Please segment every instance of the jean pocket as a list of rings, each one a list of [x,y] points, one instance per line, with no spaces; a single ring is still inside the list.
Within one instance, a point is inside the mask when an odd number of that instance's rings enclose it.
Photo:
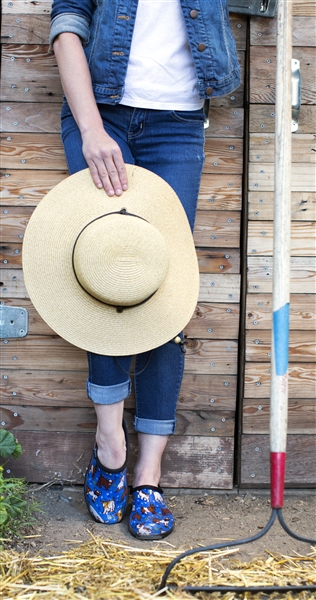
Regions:
[[[205,115],[203,109],[203,108],[200,109],[192,111],[187,110],[185,111],[181,111],[177,110],[171,111],[171,115],[176,121],[185,123],[198,124],[196,125],[204,124],[205,120]]]

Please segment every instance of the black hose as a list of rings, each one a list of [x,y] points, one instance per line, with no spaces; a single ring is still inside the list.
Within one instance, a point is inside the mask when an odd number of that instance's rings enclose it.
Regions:
[[[316,544],[316,539],[311,539],[302,537],[290,530],[288,526],[286,524],[283,518],[282,509],[278,507],[277,512],[278,518],[281,525],[286,532],[287,533],[292,537],[300,541],[306,542],[312,544]]]
[[[273,524],[275,520],[277,513],[277,509],[272,509],[272,512],[269,521],[265,527],[257,534],[255,536],[238,540],[219,544],[212,545],[204,547],[200,547],[189,550],[181,554],[172,561],[168,566],[165,571],[161,581],[160,587],[159,589],[166,587],[167,579],[170,573],[173,568],[178,562],[184,558],[193,554],[210,551],[216,549],[220,549],[233,546],[245,544],[256,540],[260,538],[266,534]],[[209,591],[213,591],[213,588],[209,588]],[[237,591],[240,588],[236,588]]]

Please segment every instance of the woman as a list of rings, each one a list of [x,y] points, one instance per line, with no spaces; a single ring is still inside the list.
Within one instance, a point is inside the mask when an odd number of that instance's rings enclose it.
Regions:
[[[89,167],[96,187],[105,189],[110,204],[112,196],[121,196],[128,187],[125,163],[136,164],[156,173],[172,186],[182,203],[193,231],[200,180],[204,158],[204,100],[229,93],[239,85],[239,67],[225,0],[126,0],[123,6],[119,0],[55,0],[52,7],[50,40],[57,60],[65,98],[62,110],[62,138],[70,174]],[[136,357],[135,370],[136,415],[134,424],[139,446],[132,487],[133,503],[128,527],[132,535],[145,539],[156,539],[168,535],[174,527],[174,518],[166,506],[160,486],[161,460],[169,435],[174,432],[176,405],[185,363],[181,336],[160,347]],[[121,521],[127,502],[126,463],[127,446],[123,418],[124,399],[129,395],[131,387],[130,370],[132,357],[124,356],[119,359],[88,353],[89,373],[87,384],[88,397],[94,402],[97,418],[96,444],[86,478],[85,491],[87,505],[94,518],[105,523]]]

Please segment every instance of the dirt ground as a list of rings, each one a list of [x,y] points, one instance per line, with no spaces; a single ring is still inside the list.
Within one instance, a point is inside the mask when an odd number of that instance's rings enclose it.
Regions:
[[[220,492],[212,490],[196,492],[165,490],[165,496],[169,506],[175,515],[176,525],[174,532],[164,540],[158,542],[167,548],[175,548],[181,551],[191,548],[254,536],[267,524],[271,514],[269,490]],[[78,543],[91,539],[90,532],[105,539],[122,542],[134,547],[152,548],[157,542],[140,541],[132,537],[128,531],[128,511],[121,523],[109,526],[94,522],[88,514],[84,500],[82,487],[63,487],[58,485],[50,488],[43,488],[32,486],[33,492],[42,505],[42,511],[38,517],[38,522],[29,536],[15,546],[20,550],[27,550],[44,555],[53,555],[69,549]],[[265,551],[291,556],[297,553],[305,556],[312,550],[309,544],[297,541],[284,532],[279,523],[275,522],[269,532],[258,541],[236,547],[235,557],[243,561],[249,561],[260,556],[266,556]],[[302,536],[316,538],[316,498],[315,491],[310,490],[286,491],[283,513],[284,519],[291,530]]]

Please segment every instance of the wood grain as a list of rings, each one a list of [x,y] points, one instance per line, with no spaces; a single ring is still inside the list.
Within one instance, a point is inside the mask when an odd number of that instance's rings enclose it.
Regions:
[[[73,407],[91,407],[91,400],[86,397],[86,381],[88,374],[87,368],[80,371],[61,370],[59,371],[31,369],[26,370],[16,369],[11,365],[9,369],[3,369],[0,381],[0,386],[3,402],[7,405],[13,406],[18,413],[18,406]],[[185,372],[180,391],[178,405],[180,410],[207,410],[211,407],[213,411],[234,411],[236,402],[236,375],[216,375],[194,374]],[[135,404],[134,391],[132,387],[132,393],[125,401],[125,408],[134,408]]]
[[[0,104],[0,113],[2,125],[2,130],[6,132],[29,133],[60,133],[60,120],[61,102],[56,103],[38,102],[4,102]]]
[[[249,192],[248,197],[248,220],[273,220],[274,212],[274,192]],[[294,221],[316,221],[316,196],[315,192],[292,192],[291,197],[291,219]]]
[[[274,154],[275,150],[274,137],[274,133],[251,133],[249,140],[249,161],[259,163],[274,163]],[[297,133],[292,135],[292,162],[299,163],[315,163],[316,159],[316,146],[315,135],[311,134],[301,134]]]
[[[316,290],[316,266],[314,257],[302,257],[290,257],[290,290],[291,294],[299,294],[306,293],[315,294]],[[249,256],[247,262],[248,266],[247,287],[249,293],[271,293],[273,285],[273,258],[264,256]]]
[[[6,464],[6,469],[10,469],[13,475],[26,478],[30,482],[44,482],[61,480],[65,483],[77,483],[82,484],[87,466],[89,462],[94,441],[94,434],[90,433],[54,432],[54,444],[46,433],[20,431],[19,440],[24,450],[18,461],[10,458]],[[168,487],[174,487],[232,489],[233,460],[233,438],[193,436],[175,436],[170,438],[163,460],[162,469],[161,485]],[[136,442],[136,436],[130,436],[129,481],[131,483],[130,475],[135,463],[137,449]]]
[[[301,331],[290,331],[289,344],[289,362],[315,362],[316,339],[314,331],[305,331],[303,336]],[[271,331],[261,331],[256,332],[250,331],[246,332],[246,362],[270,362],[271,356]]]
[[[249,108],[249,127],[250,133],[260,132],[264,133],[274,133],[275,127],[275,105],[251,104]],[[298,124],[298,134],[310,134],[316,119],[316,106],[310,105],[302,105],[300,109]]]
[[[250,103],[275,104],[275,81],[276,59],[276,48],[273,46],[252,46],[250,56],[251,63],[250,76]],[[316,48],[304,47],[295,47],[292,57],[300,61],[300,69],[302,78],[301,101],[302,104],[315,104],[316,96],[315,64],[316,54]]]
[[[198,210],[196,216],[194,231],[194,240],[196,245],[200,247],[207,247],[238,248],[240,241],[240,213],[231,211],[208,211]]]
[[[316,435],[289,435],[287,442],[287,454],[285,480],[286,487],[314,487],[316,480],[316,465],[315,461],[316,441]],[[246,487],[269,486],[269,463],[270,459],[269,448],[269,436],[265,435],[246,435],[242,435],[241,476],[241,486]]]
[[[292,330],[309,331],[314,330],[316,326],[316,306],[314,294],[300,294],[293,294],[290,299],[290,327]],[[246,329],[258,330],[265,329],[271,329],[272,307],[272,294],[248,294],[246,304]]]
[[[316,375],[313,363],[290,363],[288,371],[289,398],[298,399],[307,398],[315,400],[316,380]],[[245,374],[244,397],[247,399],[261,399],[270,397],[270,364],[264,363],[246,363],[245,368]]]
[[[309,399],[289,399],[288,406],[288,434],[300,434],[311,435],[315,434],[316,418],[316,404],[315,400]],[[243,404],[243,424],[242,428],[244,434],[269,434],[270,424],[270,401],[266,399],[260,399],[260,410],[258,407],[258,401],[251,399],[244,399]]]
[[[252,162],[253,163],[249,163],[249,191],[270,191],[274,190],[274,165],[270,163],[257,164]],[[315,166],[313,164],[303,163],[292,163],[291,184],[292,192],[316,192]]]
[[[0,190],[0,204],[7,207],[12,206],[37,206],[41,199],[62,180],[69,176],[67,170],[56,171],[50,170],[19,170],[3,169],[0,175],[1,179]]]
[[[206,138],[204,151],[205,155],[205,161],[203,171],[205,173],[216,173],[241,174],[243,170],[243,141],[237,138],[231,139],[223,139],[215,137],[211,138]]]
[[[316,227],[315,222],[298,222],[296,221],[292,223],[291,230],[291,254],[294,256],[315,256],[316,251],[315,240]],[[273,223],[265,221],[264,223],[251,221],[248,226],[248,253],[252,255],[252,250],[256,249],[256,254],[273,256]]]
[[[23,133],[16,133],[9,136],[2,135],[0,138],[1,144],[1,152],[0,156],[7,169],[21,169],[25,170],[32,169],[40,169],[65,170],[67,167],[61,140],[59,134]]]
[[[267,19],[260,17],[252,17],[250,20],[250,45],[267,46],[276,46],[277,30],[277,19]],[[292,36],[292,44],[294,47],[299,46],[315,46],[316,42],[315,36],[316,20],[314,16],[295,16],[295,13],[293,9]]]
[[[241,175],[231,174],[211,174],[203,173],[202,175],[198,203],[198,208],[202,210],[241,210],[241,203],[242,181]]]

